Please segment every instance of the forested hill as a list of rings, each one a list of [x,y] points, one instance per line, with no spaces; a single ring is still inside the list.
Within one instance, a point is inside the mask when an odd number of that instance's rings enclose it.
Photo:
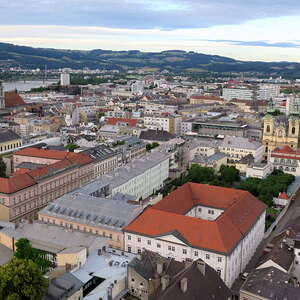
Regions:
[[[225,57],[214,55],[209,55],[193,52],[189,52],[176,50],[157,52],[143,52],[135,50],[129,51],[92,50],[90,51],[66,50],[39,48],[21,46],[5,43],[0,43],[0,67],[14,67],[19,66],[23,68],[44,68],[46,64],[48,69],[54,69],[68,67],[76,69],[86,67],[93,69],[117,69],[124,70],[132,68],[166,69],[170,71],[179,72],[260,72],[269,74],[274,73],[282,75],[292,74],[300,76],[300,63],[284,62],[260,62],[240,61]]]

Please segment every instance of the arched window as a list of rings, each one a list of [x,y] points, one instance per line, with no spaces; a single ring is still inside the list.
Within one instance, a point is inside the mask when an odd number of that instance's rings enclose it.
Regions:
[[[292,127],[292,134],[295,134],[296,130],[296,128],[294,127]]]
[[[266,129],[266,133],[267,131],[269,134],[270,130],[270,125],[267,125]]]

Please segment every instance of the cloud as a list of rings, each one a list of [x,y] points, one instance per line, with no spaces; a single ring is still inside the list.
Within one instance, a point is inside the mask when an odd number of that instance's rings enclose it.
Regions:
[[[166,30],[171,30],[181,28],[203,28],[216,25],[233,24],[239,24],[249,20],[269,18],[269,17],[292,16],[300,15],[300,2],[293,0],[273,0],[271,5],[269,0],[253,0],[249,1],[241,0],[127,0],[21,0],[16,0],[10,1],[0,0],[0,24],[21,25],[59,25],[82,26],[100,26],[114,28],[126,28],[139,29],[160,28]]]
[[[208,40],[206,41],[221,43],[226,43],[234,45],[245,46],[264,47],[268,47],[287,48],[300,48],[300,44],[298,44],[294,42],[278,42],[258,41],[248,41],[230,40]]]

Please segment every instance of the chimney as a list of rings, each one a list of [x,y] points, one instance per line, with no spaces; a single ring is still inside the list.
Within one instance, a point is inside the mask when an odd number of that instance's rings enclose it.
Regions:
[[[157,262],[157,272],[160,276],[163,272],[163,262]]]
[[[162,276],[161,281],[162,288],[163,292],[169,285],[170,281],[170,276],[166,274],[167,275]]]
[[[198,270],[202,273],[203,276],[205,276],[205,269],[206,265],[205,262],[199,259],[200,260],[196,260],[198,261],[196,262]]]
[[[188,284],[188,280],[186,277],[182,279],[181,278],[180,285],[181,290],[184,294],[187,290]]]

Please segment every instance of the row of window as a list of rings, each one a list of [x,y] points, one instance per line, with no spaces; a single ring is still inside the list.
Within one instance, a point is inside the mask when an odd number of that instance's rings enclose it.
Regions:
[[[21,142],[19,142],[15,143],[6,145],[0,147],[0,151],[3,152],[1,151],[11,150],[21,146]]]

